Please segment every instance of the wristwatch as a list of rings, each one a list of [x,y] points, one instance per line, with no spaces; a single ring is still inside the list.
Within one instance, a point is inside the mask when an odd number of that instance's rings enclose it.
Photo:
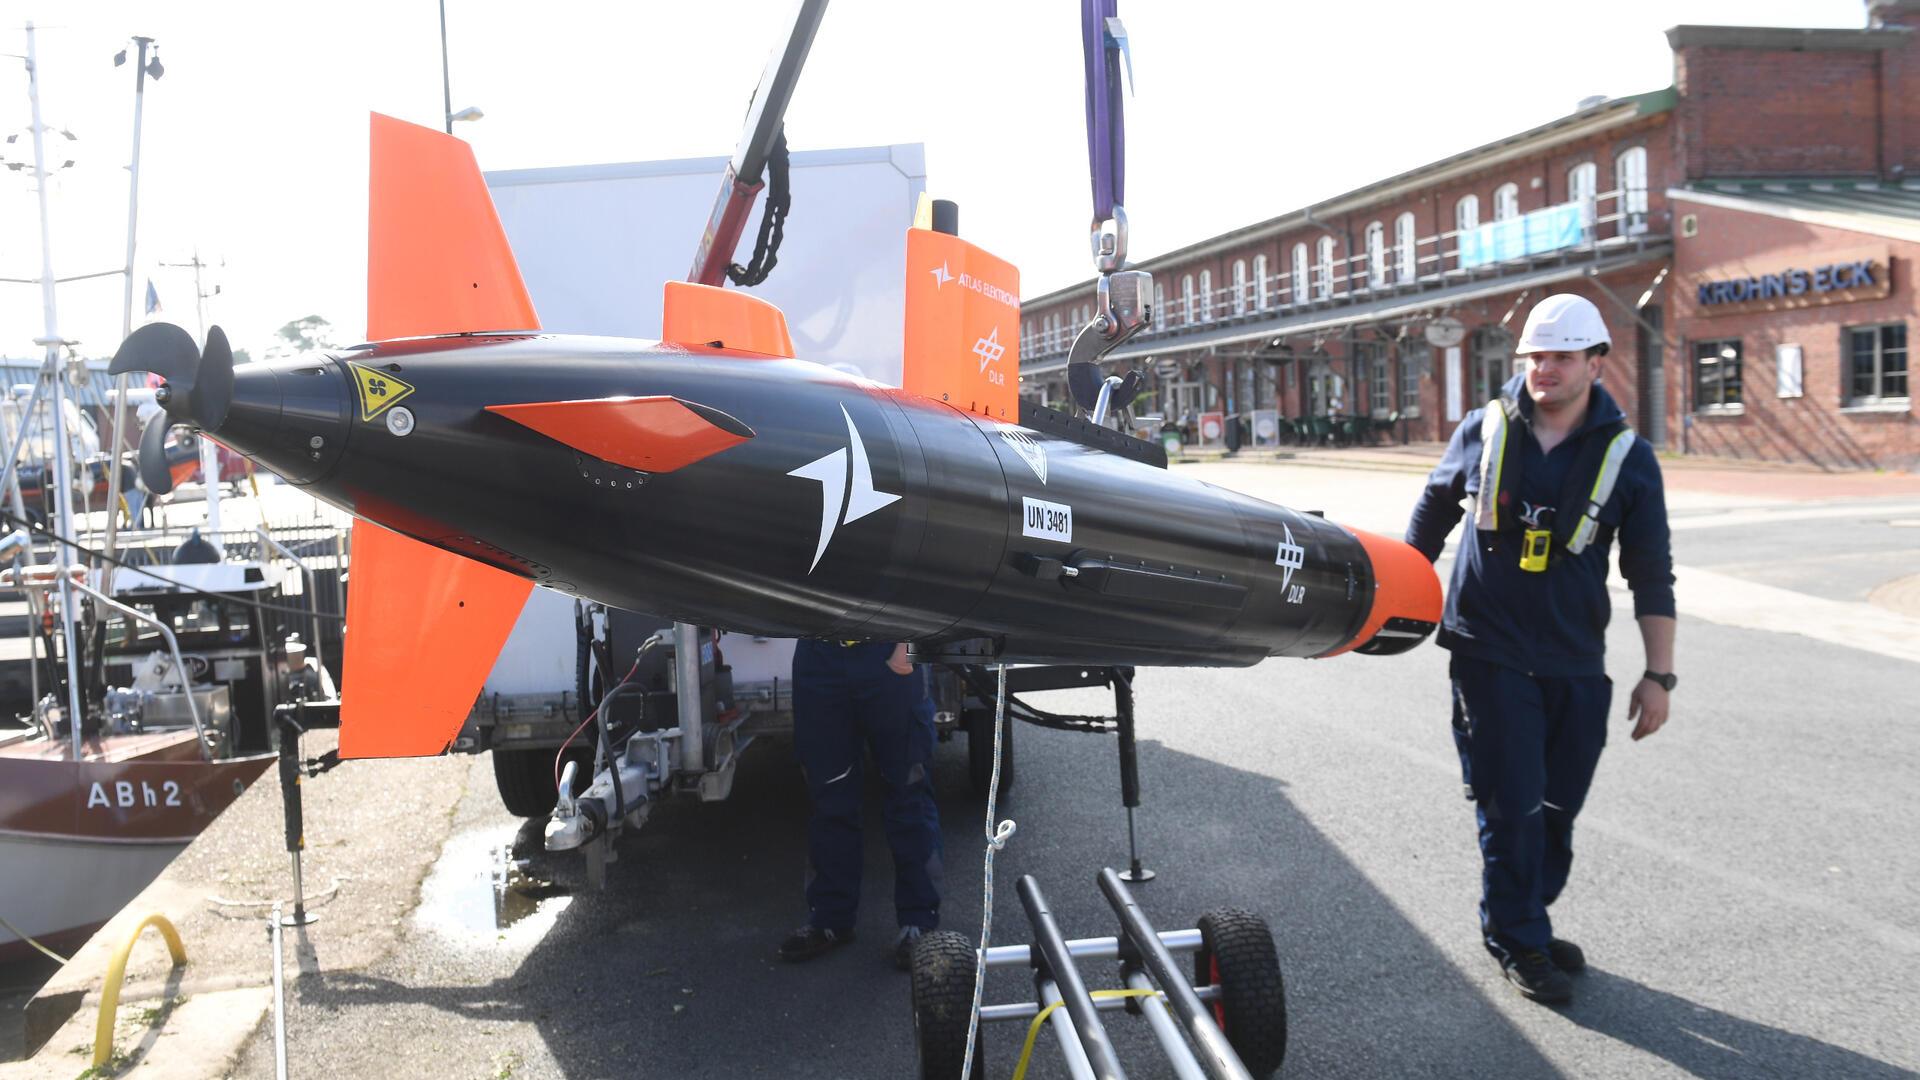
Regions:
[[[1678,680],[1676,675],[1672,673],[1658,673],[1651,670],[1647,670],[1643,672],[1643,679],[1656,683],[1668,692],[1673,691],[1677,685]]]

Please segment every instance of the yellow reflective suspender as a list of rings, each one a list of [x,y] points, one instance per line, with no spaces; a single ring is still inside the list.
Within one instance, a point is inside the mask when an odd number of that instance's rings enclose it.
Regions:
[[[1481,426],[1482,449],[1479,470],[1480,482],[1474,509],[1475,528],[1491,533],[1502,528],[1499,497],[1512,426],[1503,398],[1487,403]],[[1582,514],[1566,540],[1566,550],[1576,555],[1584,551],[1599,533],[1599,515],[1614,491],[1635,437],[1633,430],[1623,425],[1609,442],[1596,473]],[[1553,529],[1530,527],[1523,533],[1520,565],[1523,570],[1539,573],[1547,568]]]
[[[1632,428],[1622,428],[1610,442],[1594,481],[1587,505],[1566,546],[1569,552],[1577,554],[1585,550],[1597,534],[1599,526],[1598,516],[1614,490],[1625,461],[1633,445],[1635,436]]]
[[[1497,531],[1499,527],[1498,498],[1502,476],[1509,428],[1508,419],[1502,401],[1497,399],[1486,405],[1481,430],[1482,446],[1479,487],[1475,502],[1475,527],[1482,531]]]

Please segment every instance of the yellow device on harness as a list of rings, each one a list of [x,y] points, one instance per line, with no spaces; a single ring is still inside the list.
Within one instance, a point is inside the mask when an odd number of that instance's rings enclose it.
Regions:
[[[1520,566],[1523,571],[1534,572],[1543,572],[1547,569],[1552,540],[1552,531],[1548,529],[1526,529],[1523,534],[1523,543]]]

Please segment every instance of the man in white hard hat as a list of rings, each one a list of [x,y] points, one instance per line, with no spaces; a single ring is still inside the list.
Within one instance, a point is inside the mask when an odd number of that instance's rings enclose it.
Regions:
[[[1464,417],[1412,514],[1406,542],[1436,560],[1471,497],[1474,518],[1459,546],[1438,643],[1452,651],[1453,728],[1468,796],[1476,805],[1483,870],[1481,929],[1487,947],[1518,991],[1537,1002],[1565,1002],[1573,995],[1570,974],[1585,968],[1582,949],[1554,935],[1548,910],[1568,880],[1573,827],[1606,740],[1613,685],[1605,674],[1608,554],[1616,539],[1644,645],[1646,671],[1634,682],[1626,712],[1635,741],[1658,731],[1668,718],[1676,624],[1668,526],[1660,470],[1650,445],[1634,436],[1615,400],[1598,384],[1611,337],[1598,309],[1582,296],[1546,296],[1530,313],[1516,351],[1525,365],[1496,400]]]

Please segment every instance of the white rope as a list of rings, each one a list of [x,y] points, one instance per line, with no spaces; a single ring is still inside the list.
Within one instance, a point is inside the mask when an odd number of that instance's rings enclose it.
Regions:
[[[984,858],[982,927],[961,1078],[971,1080],[984,986],[985,955],[990,943],[993,908],[993,857],[1015,833],[1017,826],[1013,819],[996,822],[996,806],[1001,770],[1007,689],[1007,667],[1002,663],[998,668],[998,688],[994,720],[993,763],[987,800],[985,824],[986,847]]]

